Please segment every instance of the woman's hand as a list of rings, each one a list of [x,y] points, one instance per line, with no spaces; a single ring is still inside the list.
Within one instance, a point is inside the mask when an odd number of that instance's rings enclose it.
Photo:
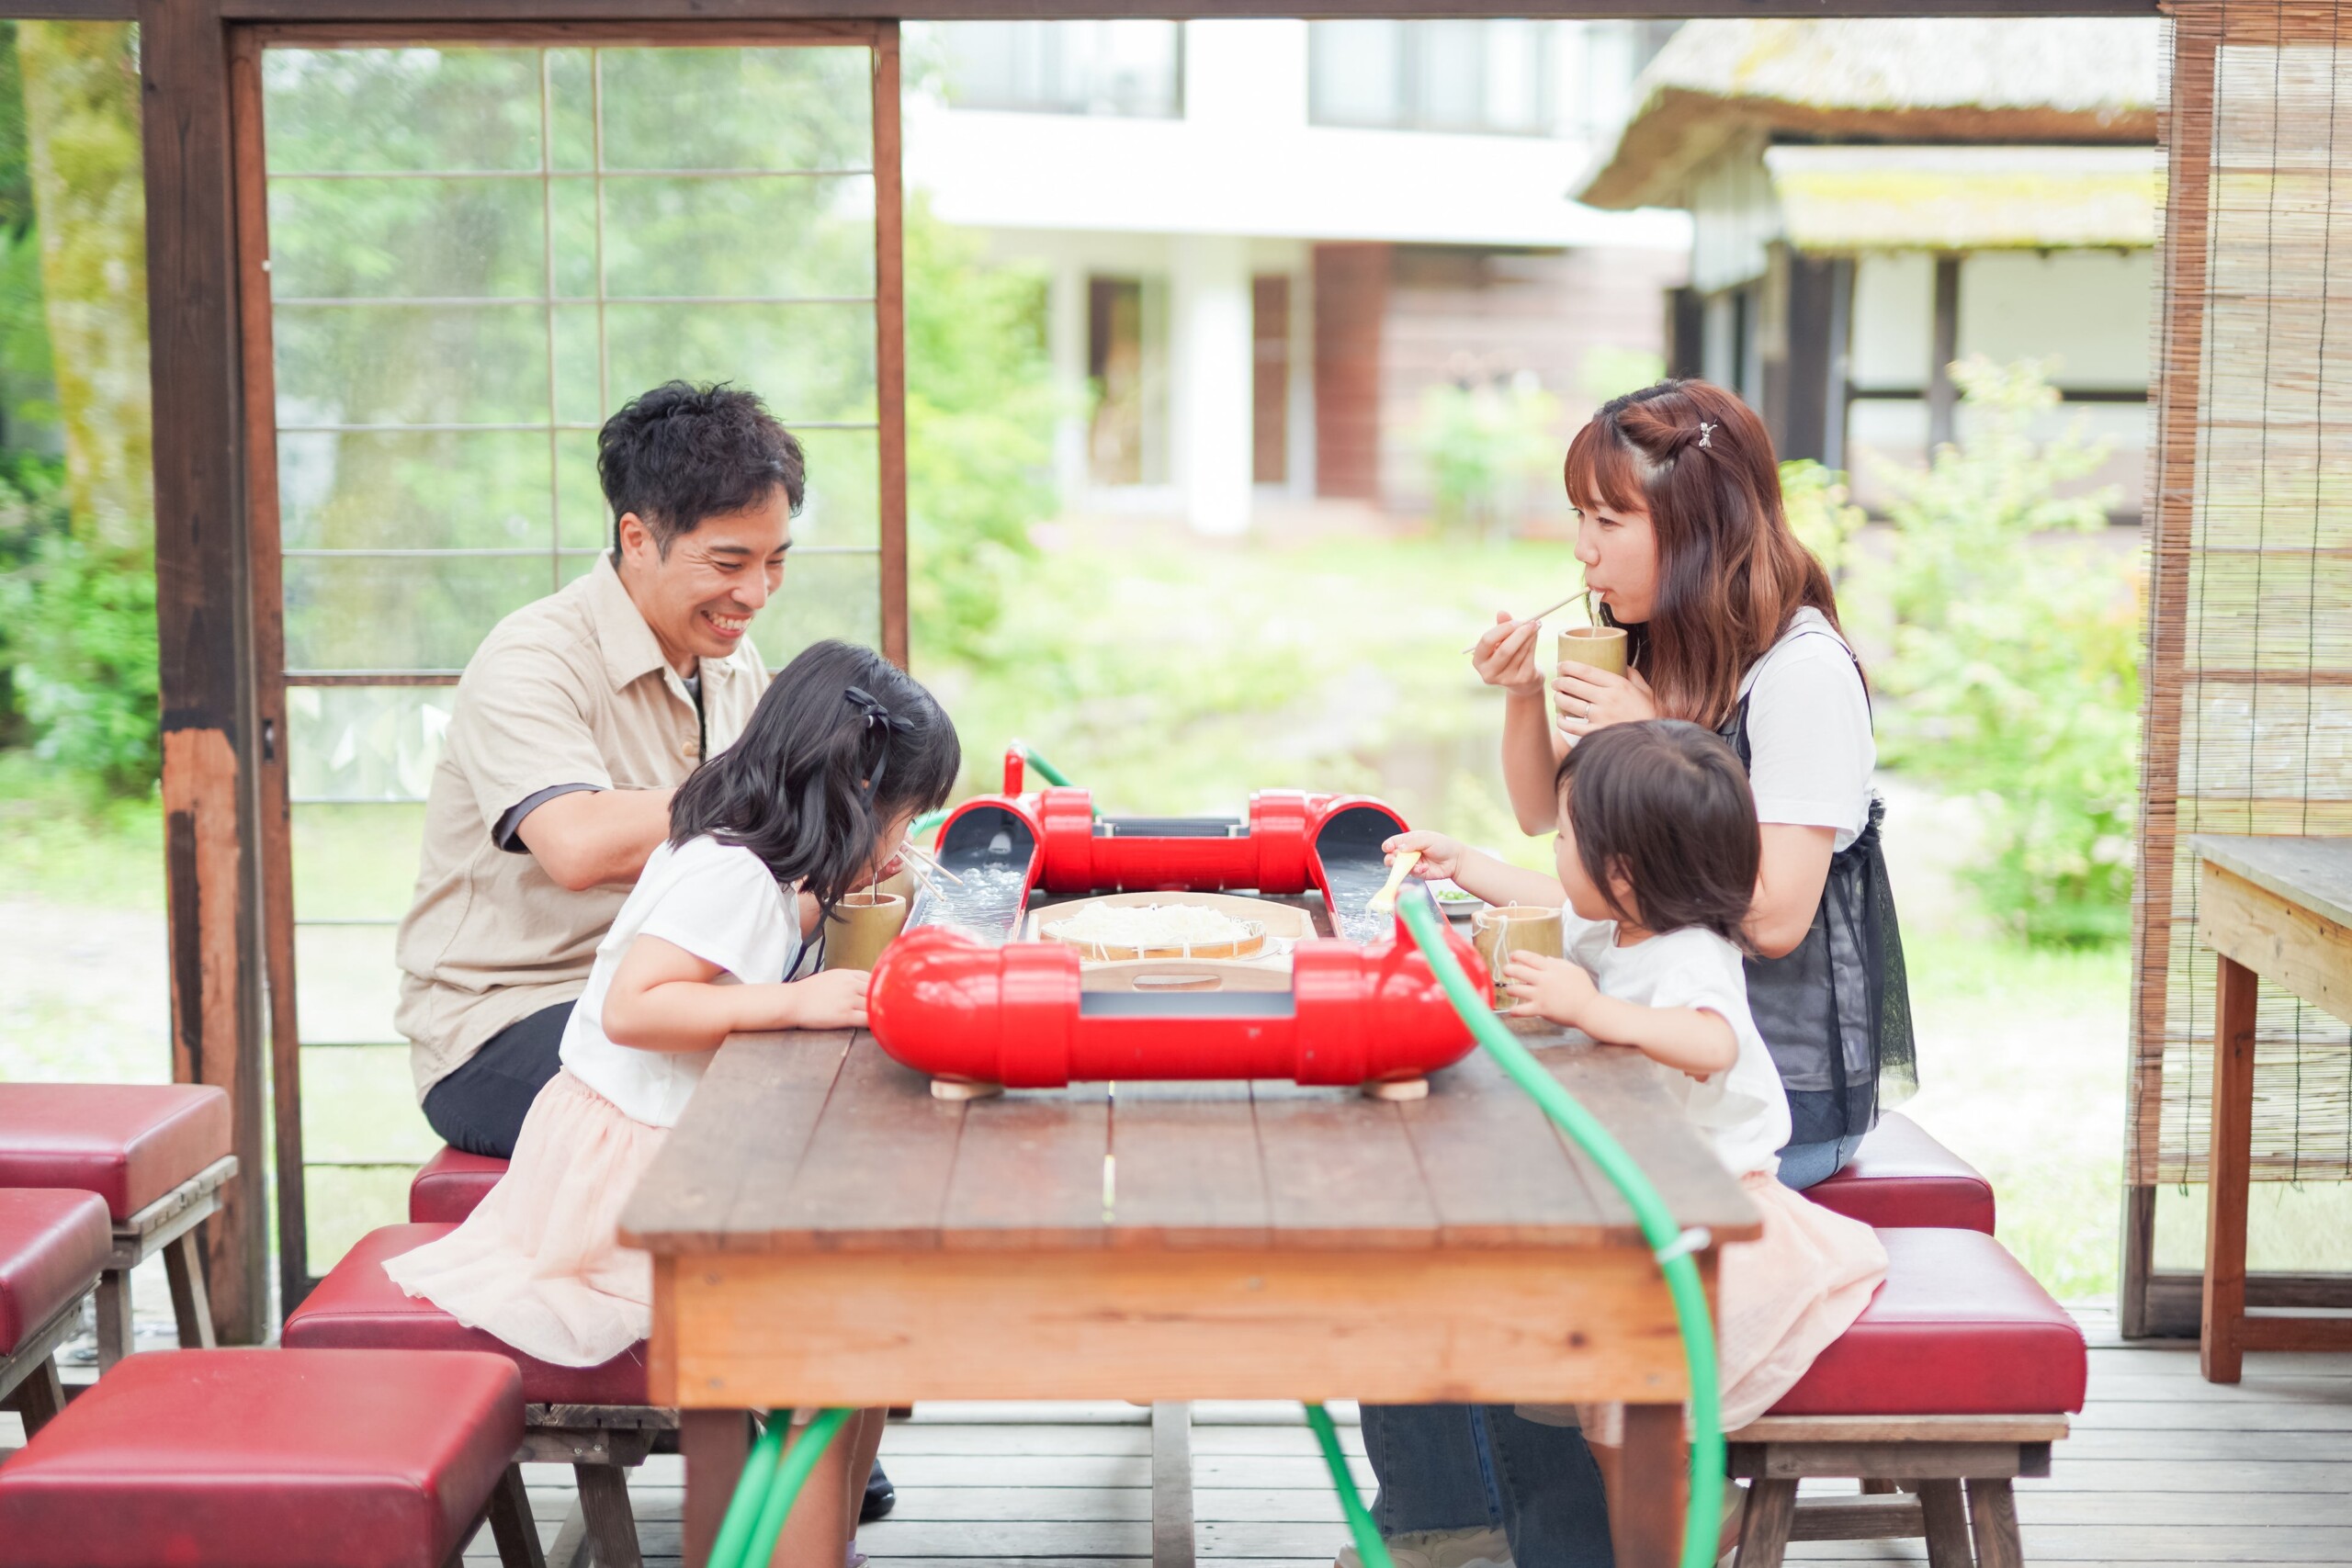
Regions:
[[[865,1028],[867,1021],[866,998],[871,973],[862,969],[842,968],[825,971],[783,987],[790,1015],[766,1026],[818,1030]]]
[[[1573,961],[1521,951],[1510,953],[1506,966],[1505,991],[1519,1000],[1509,1011],[1513,1017],[1538,1017],[1565,1027],[1577,1027],[1599,994],[1591,974]]]
[[[1621,675],[1574,663],[1564,665],[1552,684],[1558,704],[1557,732],[1566,745],[1571,747],[1591,731],[1611,725],[1655,718],[1659,716],[1650,686],[1638,670]]]
[[[1507,612],[1497,611],[1496,624],[1481,636],[1471,653],[1475,671],[1485,683],[1502,687],[1510,696],[1540,697],[1544,682],[1536,662],[1536,649],[1542,628],[1541,622],[1517,622]]]
[[[1456,876],[1466,851],[1464,846],[1453,838],[1429,830],[1413,830],[1388,838],[1382,846],[1385,862],[1393,865],[1399,856],[1418,850],[1421,857],[1409,874],[1424,879],[1451,879]]]

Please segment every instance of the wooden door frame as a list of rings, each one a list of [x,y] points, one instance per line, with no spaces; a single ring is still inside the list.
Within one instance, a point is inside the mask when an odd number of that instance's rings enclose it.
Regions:
[[[279,1312],[290,1312],[318,1281],[309,1271],[296,970],[288,736],[264,114],[260,58],[270,46],[322,48],[441,44],[482,47],[863,47],[873,62],[870,141],[876,192],[876,306],[881,618],[884,653],[903,667],[907,659],[903,272],[898,27],[894,21],[466,21],[424,25],[357,21],[225,25],[229,134],[235,230],[237,366],[242,383],[244,547],[254,746],[249,767],[256,782],[253,843],[259,870],[259,955],[264,975],[275,1161]],[[424,683],[413,677],[355,677],[345,683]],[[243,1244],[266,1246],[256,1225]]]

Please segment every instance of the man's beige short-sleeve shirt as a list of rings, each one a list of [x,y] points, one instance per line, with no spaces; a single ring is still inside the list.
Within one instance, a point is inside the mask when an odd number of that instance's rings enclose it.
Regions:
[[[492,834],[503,815],[543,790],[581,784],[598,789],[659,789],[679,784],[704,756],[732,743],[749,721],[767,676],[749,641],[726,660],[700,661],[701,714],[605,556],[584,578],[503,619],[481,644],[461,677],[442,757],[429,784],[420,871],[412,908],[398,931],[397,959],[403,973],[395,1024],[413,1044],[412,1066],[419,1097],[500,1031],[541,1009],[576,998],[583,988],[597,948],[628,893],[627,884],[571,892],[556,883],[529,853],[500,847]]]

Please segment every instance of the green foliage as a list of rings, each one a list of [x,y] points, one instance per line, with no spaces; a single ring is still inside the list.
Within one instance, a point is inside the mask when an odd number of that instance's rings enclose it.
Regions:
[[[154,575],[151,555],[111,551],[66,530],[55,472],[19,463],[15,475],[0,479],[0,532],[13,558],[0,581],[0,657],[6,658],[13,697],[34,738],[35,755],[122,795],[141,795],[152,791],[160,769],[158,677]]]
[[[1850,542],[1867,519],[1863,509],[1852,503],[1842,474],[1809,458],[1783,461],[1780,470],[1785,515],[1798,538],[1835,578],[1845,570]]]
[[[996,663],[1002,657],[991,640],[1021,561],[1034,553],[1028,529],[1057,508],[1050,462],[1058,400],[1053,388],[1045,334],[1045,279],[1033,270],[983,265],[979,239],[937,222],[919,199],[910,205],[904,240],[907,276],[910,611],[922,655],[968,664]]]
[[[1437,521],[1443,531],[1470,534],[1492,541],[1508,536],[1524,509],[1531,485],[1557,459],[1559,403],[1529,375],[1503,383],[1439,384],[1423,395],[1419,441],[1429,472]]]
[[[2073,944],[2115,942],[2127,935],[2137,773],[2138,633],[2136,556],[2090,537],[2103,531],[2112,491],[2078,489],[2108,455],[2075,424],[2049,440],[2035,434],[2059,401],[2038,364],[2000,367],[1977,359],[1954,367],[1966,400],[1961,443],[1939,450],[1928,470],[1888,473],[1896,540],[1890,588],[1896,622],[1895,659],[1880,672],[1884,689],[1898,698],[1884,725],[1886,760],[1979,802],[1985,831],[1982,858],[1967,874],[1995,918],[2030,942]]]

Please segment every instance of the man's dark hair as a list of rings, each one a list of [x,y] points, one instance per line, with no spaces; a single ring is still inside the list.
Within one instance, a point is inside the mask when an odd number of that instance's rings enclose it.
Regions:
[[[1560,803],[1569,820],[1582,868],[1620,919],[1658,934],[1693,926],[1711,931],[1746,950],[1744,928],[1755,894],[1760,858],[1760,830],[1749,782],[1735,752],[1718,735],[1680,719],[1655,719],[1606,726],[1582,738],[1561,761],[1555,779]],[[1616,876],[1629,884],[1634,908],[1622,907],[1611,885]]]
[[[638,396],[605,423],[598,435],[598,474],[614,519],[616,557],[620,549],[618,520],[634,512],[650,530],[663,558],[676,536],[692,532],[707,517],[745,510],[764,501],[780,487],[792,514],[799,513],[805,495],[805,459],[799,442],[776,421],[757,395],[722,382],[703,387],[674,379]]]

